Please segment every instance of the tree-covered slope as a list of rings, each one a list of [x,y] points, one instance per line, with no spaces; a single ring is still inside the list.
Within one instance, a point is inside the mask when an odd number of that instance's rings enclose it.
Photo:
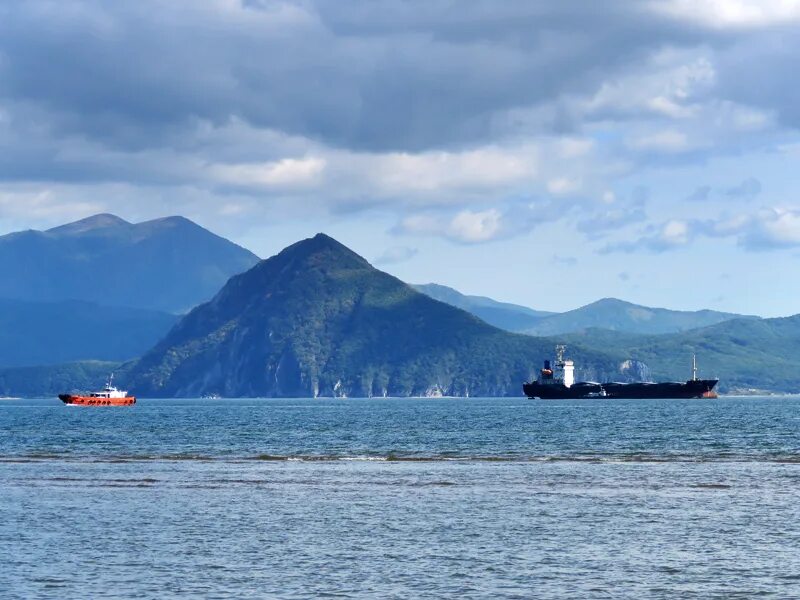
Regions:
[[[399,280],[370,266],[365,260],[331,238],[321,234],[291,246],[247,272],[232,278],[211,301],[194,309],[178,323],[165,339],[136,363],[126,377],[129,387],[144,396],[195,396],[212,393],[227,396],[351,396],[444,394],[449,395],[521,395],[521,384],[539,367],[542,358],[552,356],[552,341],[502,332],[468,313],[423,295]],[[601,352],[587,353],[575,348],[586,376],[596,378],[614,374],[618,366]]]
[[[0,396],[43,397],[51,397],[55,400],[57,394],[65,392],[80,392],[100,389],[111,373],[119,369],[119,363],[99,361],[85,361],[80,362],[43,366],[0,368]]]
[[[232,275],[245,271],[259,261],[255,255],[182,217],[169,217],[136,224],[129,223],[113,215],[102,214],[45,231],[24,231],[0,236],[0,297],[36,301],[81,300],[106,305],[134,307],[173,312],[184,312],[213,296]]]
[[[108,307],[82,301],[40,302],[0,299],[0,367],[52,364],[86,360],[122,361],[139,357],[161,339],[177,320],[177,316],[165,312],[119,307]]]
[[[709,310],[691,311],[677,311],[660,308],[652,308],[638,305],[612,298],[605,298],[577,309],[544,317],[524,331],[530,335],[545,336],[559,335],[578,331],[589,328],[601,328],[616,331],[644,334],[656,334],[675,333],[707,326],[737,318],[757,318]]]
[[[510,303],[500,302],[484,296],[465,295],[452,288],[434,283],[412,285],[415,289],[435,299],[470,312],[493,326],[512,332],[522,332],[534,326],[540,319],[555,314],[549,312],[536,310],[523,306]]]

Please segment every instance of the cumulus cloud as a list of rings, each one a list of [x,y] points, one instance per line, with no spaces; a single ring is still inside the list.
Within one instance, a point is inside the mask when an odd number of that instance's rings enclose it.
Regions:
[[[421,214],[411,215],[403,219],[395,230],[399,232],[411,234],[439,235],[461,243],[471,244],[491,241],[508,235],[508,224],[504,219],[503,213],[496,209],[489,209],[481,211],[463,210],[451,216],[438,216],[430,214]]]
[[[738,233],[740,244],[751,250],[767,250],[775,248],[794,248],[800,246],[800,209],[772,208],[761,210],[755,215],[742,225]]]
[[[466,244],[479,244],[509,238],[528,233],[541,225],[568,218],[581,204],[577,203],[566,206],[560,206],[552,200],[533,200],[525,202],[512,203],[494,208],[473,209],[465,209],[454,212],[445,210],[414,213],[402,218],[392,231],[400,234],[437,236],[456,242]]]
[[[800,3],[795,0],[666,0],[651,3],[654,10],[681,20],[693,22],[714,29],[743,29],[800,23]]]
[[[699,238],[729,238],[735,240],[738,245],[747,251],[762,251],[800,247],[800,209],[791,209],[774,207],[762,209],[752,214],[742,214],[717,220],[711,219],[672,219],[657,225],[649,225],[645,234],[632,241],[608,243],[599,252],[606,254],[616,252],[631,253],[641,251],[660,253],[688,246]]]

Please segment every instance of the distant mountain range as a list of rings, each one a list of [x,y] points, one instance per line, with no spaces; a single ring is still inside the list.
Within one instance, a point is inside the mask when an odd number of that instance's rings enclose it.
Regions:
[[[107,361],[123,361],[138,357],[158,342],[177,321],[177,315],[156,311],[119,307],[108,307],[84,301],[65,301],[48,303],[0,299],[0,366],[43,365],[93,359]]]
[[[178,313],[186,311],[213,296],[232,275],[245,271],[260,260],[254,254],[182,217],[170,217],[134,224],[113,215],[101,214],[45,231],[23,231],[0,236],[0,298],[45,302],[80,300],[110,306],[132,307]]]
[[[611,298],[605,298],[577,309],[544,317],[525,330],[524,333],[540,336],[551,336],[574,332],[589,328],[600,328],[631,333],[646,334],[663,334],[683,332],[739,318],[757,319],[757,317],[708,310],[690,311],[677,311],[660,308],[650,308]]]
[[[414,288],[436,299],[471,312],[488,323],[508,331],[539,336],[555,336],[591,328],[599,328],[639,334],[661,334],[682,332],[738,318],[757,319],[760,317],[708,310],[690,311],[679,311],[641,306],[613,298],[605,298],[579,308],[561,313],[541,311],[514,304],[500,302],[483,296],[468,296],[448,287],[436,284],[414,285]]]
[[[429,298],[397,279],[372,267],[367,261],[328,236],[320,234],[289,247],[245,273],[232,278],[212,301],[193,310],[151,351],[143,356],[125,376],[129,386],[144,396],[197,396],[205,394],[228,396],[298,396],[519,395],[521,384],[552,349],[551,341],[504,332],[459,309]],[[599,378],[616,372],[616,365],[600,352],[583,353],[583,370]]]
[[[465,295],[452,288],[434,283],[427,284],[416,284],[411,287],[435,299],[470,312],[493,326],[512,332],[522,332],[531,328],[543,318],[557,314],[551,312],[535,310],[527,307],[509,303],[501,302],[483,296]]]

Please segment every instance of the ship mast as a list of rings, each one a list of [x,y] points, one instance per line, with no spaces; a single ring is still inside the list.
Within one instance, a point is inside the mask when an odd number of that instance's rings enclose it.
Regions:
[[[692,367],[692,380],[695,381],[697,380],[697,369],[696,358],[696,354],[693,354]]]
[[[565,345],[560,345],[556,345],[556,364],[563,366],[564,362],[564,354],[566,347]]]

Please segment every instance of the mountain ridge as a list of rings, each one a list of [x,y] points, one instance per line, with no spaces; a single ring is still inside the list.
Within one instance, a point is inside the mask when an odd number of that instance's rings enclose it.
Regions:
[[[253,253],[203,228],[185,217],[173,216],[136,223],[130,223],[112,214],[103,213],[43,231],[29,230],[0,235],[0,280],[4,281],[0,297],[33,301],[83,300],[113,306],[125,306],[177,313],[182,312],[211,297],[231,275],[244,271],[259,260]]]
[[[641,334],[666,334],[692,330],[734,319],[759,319],[760,317],[715,311],[708,309],[693,311],[682,311],[644,306],[613,298],[603,298],[584,306],[566,312],[544,317],[523,332],[531,335],[544,336],[561,335],[589,328],[599,328]]]
[[[466,295],[450,287],[434,283],[412,285],[415,289],[435,299],[470,312],[490,324],[505,330],[513,332],[520,332],[532,326],[542,318],[555,314],[547,311],[540,311],[524,306],[505,302],[501,302],[485,296]]]

